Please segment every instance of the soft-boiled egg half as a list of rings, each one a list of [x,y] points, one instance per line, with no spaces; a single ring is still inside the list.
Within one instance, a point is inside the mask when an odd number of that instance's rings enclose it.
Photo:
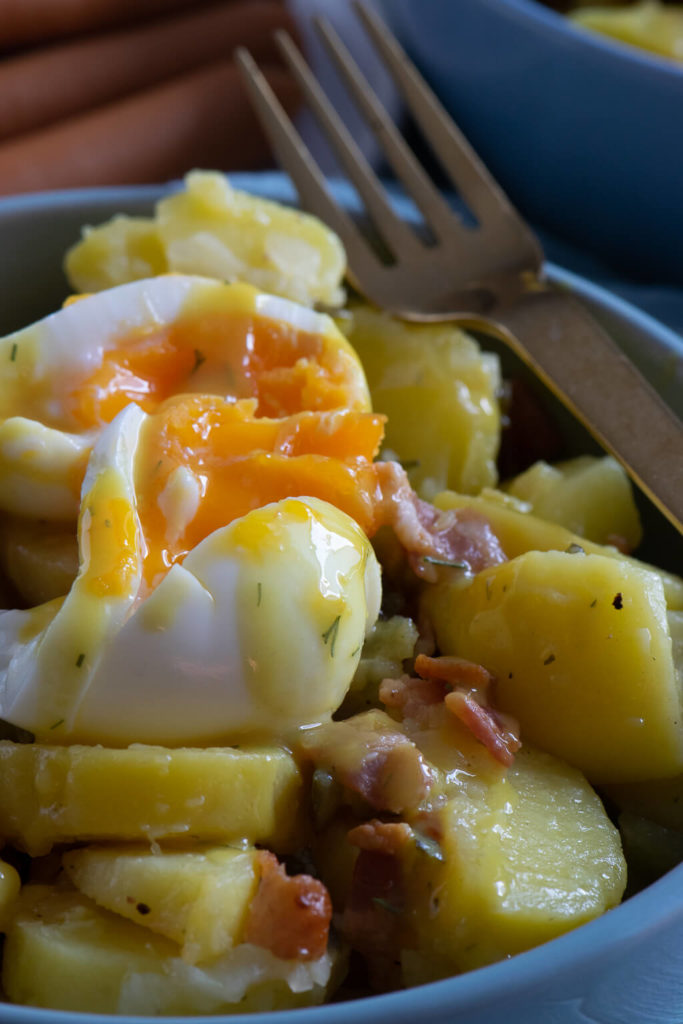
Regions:
[[[80,569],[67,596],[34,609],[0,612],[0,717],[34,732],[42,741],[124,744],[137,741],[171,745],[231,741],[244,735],[278,735],[325,720],[339,706],[351,682],[366,632],[378,615],[381,589],[379,567],[365,534],[346,513],[316,498],[289,498],[256,509],[209,534],[148,593],[142,572],[146,542],[137,510],[135,463],[145,413],[132,403],[105,429],[94,447],[84,482],[79,528]],[[178,504],[189,500],[180,482]]]
[[[370,413],[364,374],[356,355],[328,317],[243,286],[171,274],[83,298],[37,324],[0,341],[0,365],[5,378],[0,409],[0,507],[17,517],[78,521],[79,570],[66,594],[37,607],[0,612],[0,716],[49,742],[200,744],[233,741],[242,736],[279,736],[326,719],[340,705],[353,677],[366,630],[377,618],[381,591],[379,569],[366,535],[373,528],[377,486],[372,462],[382,438],[383,418]]]
[[[364,413],[370,410],[368,389],[360,361],[330,317],[241,283],[230,284],[188,275],[169,275],[138,281],[77,299],[41,321],[0,340],[0,511],[53,520],[76,520],[80,487],[90,449],[99,430],[131,401],[150,413],[173,394],[192,393],[255,400],[255,416],[284,417],[306,410],[319,412],[342,408]]]

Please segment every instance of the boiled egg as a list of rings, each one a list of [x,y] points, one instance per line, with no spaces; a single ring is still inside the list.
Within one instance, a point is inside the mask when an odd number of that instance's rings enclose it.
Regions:
[[[80,571],[66,597],[35,609],[0,613],[0,716],[50,742],[200,744],[214,741],[229,742],[243,735],[279,735],[326,720],[341,703],[355,671],[366,630],[373,625],[379,610],[381,586],[378,564],[366,536],[352,518],[329,503],[310,497],[289,498],[257,508],[206,536],[149,591],[143,576],[144,553],[155,537],[145,537],[137,510],[136,467],[146,414],[132,403],[102,432],[93,450],[83,484],[79,526]],[[191,475],[178,474],[165,491],[172,518],[192,516],[197,495]]]
[[[170,274],[156,278],[137,281],[73,301],[51,316],[0,340],[0,510],[20,516],[58,520],[75,519],[85,464],[96,434],[132,401],[150,413],[169,397],[182,392],[255,400],[257,416],[283,417],[305,410],[322,411],[341,408],[364,412],[371,408],[367,386],[359,358],[330,318],[285,299],[265,294],[246,284],[228,284],[195,276]]]

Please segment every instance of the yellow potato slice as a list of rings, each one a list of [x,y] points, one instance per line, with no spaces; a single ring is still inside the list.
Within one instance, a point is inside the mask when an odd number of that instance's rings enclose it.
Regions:
[[[79,848],[67,852],[61,860],[67,875],[75,886],[99,905],[178,943],[184,960],[190,963],[202,962],[224,953],[241,940],[248,910],[258,884],[255,848],[244,849],[214,846],[191,850],[162,850],[154,853],[149,847],[114,845]]]
[[[291,755],[281,748],[245,748],[169,749],[138,744],[122,750],[78,745],[65,747],[5,742],[0,742],[0,837],[35,856],[47,853],[55,843],[92,840],[141,841],[181,838],[210,842],[230,842],[245,839],[283,849],[295,842],[300,819],[301,775]]]
[[[332,965],[330,954],[309,964],[280,960],[266,950],[244,943],[202,968],[183,962],[176,944],[120,917],[100,909],[79,892],[31,884],[23,889],[5,943],[2,973],[3,990],[12,1002],[59,1010],[110,1014],[153,1015],[192,1015],[275,1010],[318,1004],[324,999]]]

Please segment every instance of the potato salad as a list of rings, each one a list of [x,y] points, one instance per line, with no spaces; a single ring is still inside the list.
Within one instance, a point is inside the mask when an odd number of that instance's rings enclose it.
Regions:
[[[85,229],[64,258],[73,296],[50,316],[0,340],[0,722],[0,910],[2,991],[9,1002],[59,1010],[158,1016],[274,1011],[417,985],[506,959],[591,921],[678,861],[683,853],[683,729],[681,725],[682,579],[635,557],[642,532],[628,478],[612,458],[583,455],[558,462],[514,433],[521,416],[496,356],[452,324],[408,325],[344,293],[345,256],[339,239],[314,217],[237,191],[219,174],[196,171],[147,218],[125,216]]]

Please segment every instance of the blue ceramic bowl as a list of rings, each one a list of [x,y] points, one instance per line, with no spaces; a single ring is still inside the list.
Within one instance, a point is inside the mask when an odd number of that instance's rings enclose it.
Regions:
[[[406,991],[311,1009],[239,1017],[247,1024],[384,1024],[413,1024],[417,1020],[429,1024],[582,1024],[679,1024],[683,1019],[683,864],[646,889],[597,920],[536,949],[466,975]],[[69,293],[60,267],[64,249],[78,238],[82,224],[99,223],[118,212],[148,214],[163,191],[156,187],[130,187],[48,193],[0,200],[0,335],[49,312]],[[547,276],[584,301],[679,413],[683,414],[683,341],[653,319],[583,279],[550,265]],[[150,1018],[116,1018],[42,1010],[0,1003],[0,1024],[90,1024],[115,1020],[125,1024],[145,1024]],[[230,176],[234,186],[288,203],[296,198],[290,184],[281,174]],[[166,1018],[183,1024],[201,1018]]]
[[[683,160],[683,66],[587,31],[533,0],[384,0],[383,9],[387,20],[485,162],[526,217],[542,227],[598,253],[624,271],[655,280],[683,283],[683,196],[680,183]]]

